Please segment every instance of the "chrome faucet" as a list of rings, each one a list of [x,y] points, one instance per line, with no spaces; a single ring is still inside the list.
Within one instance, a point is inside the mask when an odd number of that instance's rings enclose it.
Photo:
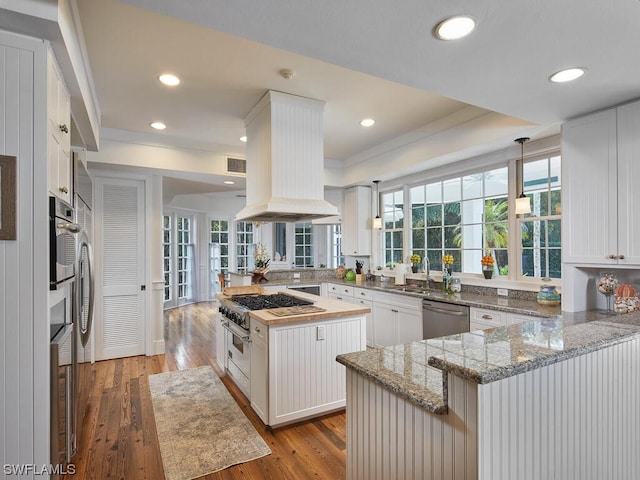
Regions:
[[[432,280],[430,277],[430,262],[427,256],[425,255],[423,262],[424,269],[426,276],[426,287],[430,289],[430,283]]]

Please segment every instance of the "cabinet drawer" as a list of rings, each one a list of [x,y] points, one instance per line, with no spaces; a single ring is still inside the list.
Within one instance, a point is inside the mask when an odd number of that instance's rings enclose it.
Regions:
[[[329,283],[327,289],[328,294],[337,294],[341,293],[340,290],[340,285]]]
[[[267,326],[253,319],[250,319],[250,335],[252,341],[258,341],[263,343],[267,343],[267,339],[268,331]]]
[[[470,322],[480,322],[488,325],[486,328],[498,326],[502,326],[507,325],[507,316],[506,312],[503,312],[486,309],[474,308],[470,308]]]
[[[354,287],[353,291],[353,295],[356,300],[360,299],[373,300],[373,291],[371,290],[360,288]]]
[[[339,291],[338,291],[340,295],[349,297],[353,297],[354,292],[354,288],[353,286],[345,285],[340,285],[339,287]]]
[[[421,310],[422,306],[422,299],[406,295],[389,293],[376,291],[372,293],[374,302],[401,307],[417,310]]]

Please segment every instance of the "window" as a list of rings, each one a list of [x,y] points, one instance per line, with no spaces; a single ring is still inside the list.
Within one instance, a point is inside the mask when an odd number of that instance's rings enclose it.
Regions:
[[[171,266],[172,262],[171,249],[172,237],[171,216],[167,215],[163,215],[163,270],[165,286],[164,287],[164,301],[171,301],[171,290],[172,285],[171,278],[172,269]]]
[[[489,253],[495,257],[497,273],[508,274],[508,254],[509,240],[508,217],[508,167],[503,167],[487,171],[410,188],[412,253],[418,253],[423,259],[426,253],[432,270],[442,270],[442,255],[449,254],[454,257],[453,271],[468,273],[481,273],[481,257]]]
[[[193,245],[191,242],[192,231],[191,233],[191,223],[190,218],[184,217],[177,217],[177,256],[178,266],[177,270],[178,276],[178,280],[177,284],[178,290],[178,299],[186,299],[191,298],[192,278],[193,268],[192,270],[193,250]]]
[[[397,191],[393,192],[382,194],[383,213],[383,236],[384,240],[383,255],[384,264],[388,268],[393,268],[394,265],[403,259],[403,228],[404,224],[403,217],[404,215],[403,210],[404,204],[403,195],[403,191]]]
[[[236,222],[236,259],[238,272],[245,272],[252,269],[253,253],[252,249],[254,241],[253,223],[249,222],[241,222]]]
[[[303,223],[294,223],[294,231],[295,253],[294,263],[296,267],[313,268],[314,264],[313,239],[312,223],[310,222]]]
[[[329,225],[329,234],[331,249],[329,255],[329,268],[336,268],[341,265],[345,264],[344,256],[342,252],[342,241],[341,224]]]
[[[561,278],[561,160],[559,156],[524,163],[523,176],[524,191],[531,201],[531,214],[527,214],[518,220],[520,226],[522,255],[521,270],[520,275],[531,277],[539,277]]]
[[[219,250],[215,248],[216,256],[219,258],[211,259],[219,268],[219,272],[223,274],[227,274],[229,267],[229,222],[225,220],[212,220],[210,227],[210,243],[219,245]]]
[[[287,223],[278,222],[273,224],[274,236],[274,253],[273,255],[274,261],[286,261],[287,249],[287,234],[286,236]]]

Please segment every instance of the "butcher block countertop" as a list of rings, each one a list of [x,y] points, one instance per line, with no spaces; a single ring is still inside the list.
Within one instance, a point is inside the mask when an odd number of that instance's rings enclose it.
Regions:
[[[302,307],[303,312],[291,314],[286,310],[291,310],[293,307],[284,307],[275,309],[273,314],[270,309],[250,311],[250,317],[266,325],[278,325],[320,321],[350,316],[363,315],[370,313],[372,309],[325,297],[321,297],[316,295],[283,289],[281,292],[270,291],[265,293],[281,293],[313,301],[314,305],[319,311],[305,312]],[[224,295],[218,294],[216,298],[225,298]]]

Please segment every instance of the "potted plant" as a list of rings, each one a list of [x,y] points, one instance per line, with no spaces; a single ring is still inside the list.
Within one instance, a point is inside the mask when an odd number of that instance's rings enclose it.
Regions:
[[[421,258],[419,254],[413,253],[415,254],[411,255],[410,260],[412,264],[412,272],[417,274],[419,265]]]
[[[493,274],[494,264],[494,260],[493,256],[489,252],[489,254],[483,256],[481,260],[483,274],[486,279],[491,279]]]

